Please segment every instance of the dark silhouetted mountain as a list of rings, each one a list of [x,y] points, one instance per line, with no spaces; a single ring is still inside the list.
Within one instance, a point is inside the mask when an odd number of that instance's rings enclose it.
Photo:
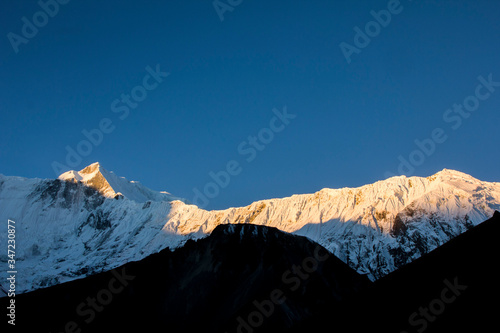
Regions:
[[[205,332],[252,332],[279,331],[290,327],[317,312],[325,305],[337,303],[352,297],[373,283],[365,277],[360,275],[339,259],[329,253],[322,247],[304,237],[288,234],[271,227],[243,224],[218,226],[209,237],[196,241],[190,240],[182,247],[173,252],[167,249],[137,262],[128,263],[114,270],[16,296],[17,312],[17,328],[39,332],[97,332],[130,332],[140,325],[142,332],[191,332],[198,330]]]
[[[316,332],[366,332],[403,333],[424,332],[428,333],[465,332],[487,332],[496,330],[499,308],[498,301],[500,297],[498,265],[500,252],[498,240],[500,233],[500,213],[496,212],[493,217],[407,265],[375,282],[372,287],[341,304],[336,303],[325,307],[311,318],[297,326],[293,332],[311,331]],[[332,318],[332,314],[340,315],[343,320],[339,321]],[[328,327],[337,327],[334,331]]]

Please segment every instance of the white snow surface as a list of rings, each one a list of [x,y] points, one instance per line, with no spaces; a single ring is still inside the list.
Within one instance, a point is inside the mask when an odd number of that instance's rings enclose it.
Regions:
[[[136,182],[130,182],[102,168],[97,162],[80,171],[68,171],[55,180],[0,176],[0,221],[14,220],[16,224],[16,246],[17,292],[20,293],[80,278],[138,260],[166,248],[174,249],[184,244],[187,239],[197,239],[207,236],[219,224],[250,223],[275,227],[286,232],[306,236],[322,245],[359,272],[374,280],[415,259],[492,216],[495,210],[500,210],[500,183],[484,182],[460,172],[446,169],[428,178],[399,176],[357,188],[326,189],[310,194],[295,195],[285,198],[256,201],[248,206],[214,211],[203,210],[165,192],[155,192]],[[0,233],[0,248],[7,249],[7,233]],[[0,256],[0,264],[6,268],[8,258],[5,250]],[[0,281],[6,281],[6,269],[0,272]],[[0,282],[4,290],[7,284]]]

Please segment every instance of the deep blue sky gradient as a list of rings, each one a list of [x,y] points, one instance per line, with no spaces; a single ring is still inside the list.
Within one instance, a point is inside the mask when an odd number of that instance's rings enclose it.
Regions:
[[[456,169],[488,181],[500,181],[499,130],[500,87],[455,131],[443,119],[444,111],[473,93],[480,75],[500,82],[500,1],[401,1],[402,13],[393,16],[391,22],[348,64],[339,47],[340,42],[353,43],[355,25],[361,27],[373,19],[369,12],[387,8],[388,1],[281,1],[245,0],[220,20],[211,1],[83,1],[71,0],[31,39],[15,53],[7,37],[8,32],[21,33],[23,15],[30,19],[40,8],[36,1],[9,1],[0,3],[0,174],[29,177],[56,178],[51,164],[55,161],[65,164],[67,144],[74,149],[83,138],[82,131],[97,128],[102,118],[110,118],[116,127],[75,169],[79,170],[97,160],[107,169],[156,190],[164,190],[191,200],[194,188],[202,189],[211,179],[208,172],[223,170],[229,160],[237,160],[243,169],[206,207],[216,209],[246,205],[256,200],[317,191],[323,188],[354,187],[384,179],[387,172],[398,173],[398,156],[407,157],[417,148],[413,140],[429,138],[434,128],[442,128],[449,137],[411,174],[428,176],[444,168]],[[122,120],[110,108],[112,102],[142,82],[147,66],[157,66],[170,75]],[[270,124],[274,108],[284,108],[296,116],[249,164],[238,152],[238,145]]]

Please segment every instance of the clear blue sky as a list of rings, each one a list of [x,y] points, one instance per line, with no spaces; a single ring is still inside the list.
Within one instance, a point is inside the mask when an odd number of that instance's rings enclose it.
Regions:
[[[313,192],[325,187],[358,186],[386,178],[389,172],[398,174],[399,156],[418,162],[410,175],[428,176],[444,168],[456,169],[488,181],[500,181],[499,126],[500,87],[479,88],[478,75],[500,83],[500,1],[402,1],[386,26],[372,32],[370,43],[352,54],[348,63],[339,45],[343,42],[355,46],[355,26],[362,28],[375,18],[369,12],[386,9],[391,1],[292,1],[246,0],[219,16],[211,1],[72,1],[60,6],[54,17],[38,13],[42,8],[34,1],[5,1],[0,4],[0,174],[54,179],[53,161],[66,165],[67,145],[75,150],[85,137],[81,131],[97,129],[102,119],[109,119],[114,130],[103,134],[102,142],[91,146],[91,152],[72,168],[79,170],[97,160],[107,169],[156,190],[165,190],[192,201],[195,187],[202,191],[212,179],[208,173],[224,170],[229,161],[237,161],[239,170],[205,207],[212,209],[246,205],[255,200]],[[151,77],[146,82],[152,90],[133,108],[120,101],[114,108],[122,107],[121,112],[112,112],[112,103],[133,90],[139,98],[148,66],[154,71],[158,64],[160,71],[171,73],[158,84]],[[281,111],[286,106],[288,113],[297,116],[284,126],[274,120],[273,126],[280,129],[263,150],[251,155],[248,136],[262,135],[268,142],[274,107]],[[418,148],[414,140],[430,139],[435,128],[441,128],[446,141],[436,144],[432,154],[412,153]],[[23,17],[33,24],[33,15],[40,26],[36,35],[17,43],[17,54],[12,42],[12,33],[23,38]],[[445,111],[466,99],[475,110],[468,118]],[[477,87],[482,100],[467,97],[475,95]],[[124,105],[130,114],[121,120]],[[33,34],[26,26],[24,33]]]

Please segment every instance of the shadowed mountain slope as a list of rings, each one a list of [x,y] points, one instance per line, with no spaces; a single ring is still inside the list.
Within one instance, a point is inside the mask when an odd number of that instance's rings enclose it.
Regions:
[[[248,225],[222,225],[216,228],[209,237],[196,241],[189,241],[182,247],[173,252],[167,249],[137,262],[128,263],[114,270],[20,295],[16,298],[19,328],[34,329],[39,332],[47,331],[60,332],[67,326],[87,332],[114,331],[128,331],[138,323],[146,331],[185,332],[199,329],[205,332],[249,332],[249,328],[256,331],[274,331],[289,327],[318,311],[323,305],[335,303],[352,296],[372,283],[320,246],[304,237],[287,234],[274,228]]]
[[[294,332],[301,332],[305,329],[316,332],[332,332],[324,328],[337,324],[349,329],[343,330],[337,329],[336,332],[393,332],[397,333],[430,332],[442,333],[451,332],[487,332],[497,326],[497,314],[500,309],[497,301],[500,297],[498,263],[500,252],[498,240],[500,232],[500,213],[496,211],[493,217],[398,270],[376,281],[372,287],[341,305],[337,303],[325,307],[311,318],[295,328]],[[330,318],[331,313],[341,314],[343,320],[339,322]]]

